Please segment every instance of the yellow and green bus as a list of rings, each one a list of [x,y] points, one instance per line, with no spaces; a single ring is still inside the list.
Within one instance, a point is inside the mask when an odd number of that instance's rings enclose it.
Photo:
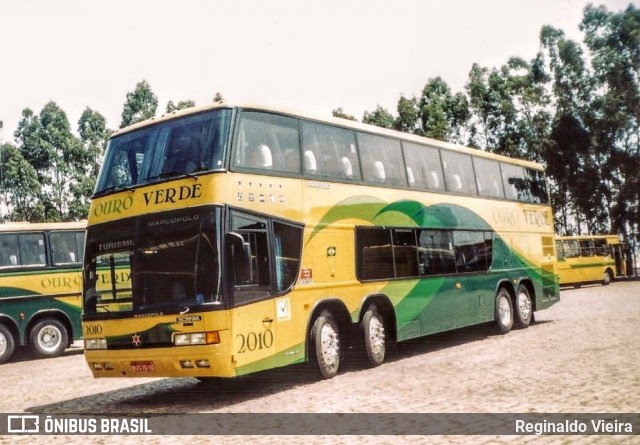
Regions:
[[[17,346],[29,345],[38,356],[46,357],[59,355],[76,339],[81,338],[82,270],[86,221],[66,223],[10,223],[0,224],[0,364],[9,361]]]
[[[382,363],[391,344],[418,337],[481,323],[496,322],[499,332],[530,325],[534,311],[545,309],[559,300],[552,215],[542,166],[343,119],[325,119],[278,108],[219,104],[180,111],[121,130],[111,137],[92,201],[87,230],[83,324],[86,360],[95,377],[181,376],[202,378],[231,377],[307,361],[316,364],[322,378],[334,377],[347,348],[361,348],[373,367]]]
[[[625,247],[618,235],[594,235],[590,236],[556,236],[556,248],[558,259],[557,269],[560,285],[577,285],[600,282],[604,285],[610,284],[614,279],[626,276],[627,269],[625,251]]]

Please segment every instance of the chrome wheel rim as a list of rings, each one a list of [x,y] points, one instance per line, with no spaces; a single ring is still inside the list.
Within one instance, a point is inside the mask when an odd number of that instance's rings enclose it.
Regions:
[[[385,332],[383,324],[377,316],[373,316],[369,323],[369,331],[368,335],[369,339],[370,347],[372,354],[376,356],[379,356],[384,353],[385,349]]]
[[[507,327],[511,321],[511,307],[509,303],[508,298],[503,295],[500,299],[498,307],[498,316],[502,325]]]
[[[523,320],[528,320],[531,314],[532,307],[531,306],[531,302],[529,296],[524,292],[520,292],[518,296],[518,304],[519,312]]]
[[[321,354],[323,365],[328,371],[338,366],[339,348],[339,338],[337,333],[331,324],[326,323],[322,326],[320,335],[321,343]]]
[[[59,346],[62,338],[62,334],[60,330],[56,326],[48,325],[39,331],[38,336],[38,344],[44,351],[49,352],[54,352]]]
[[[0,334],[0,356],[4,355],[5,354],[7,350],[8,344],[6,336],[1,333]]]

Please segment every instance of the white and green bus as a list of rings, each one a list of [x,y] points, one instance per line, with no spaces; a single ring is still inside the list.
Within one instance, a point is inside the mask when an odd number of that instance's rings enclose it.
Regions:
[[[237,106],[221,104],[175,112],[116,132],[110,140],[95,191],[88,222],[84,274],[84,331],[86,360],[95,377],[230,377],[311,360],[325,379],[337,374],[342,356],[350,346],[363,348],[372,365],[381,365],[391,343],[481,323],[495,323],[501,333],[530,325],[534,313],[559,301],[552,217],[543,169],[540,165],[364,124],[260,106]]]
[[[81,338],[82,275],[81,271],[84,246],[86,222],[66,223],[10,223],[0,224],[0,364],[11,358],[17,346],[29,345],[37,355],[45,357],[59,355],[76,339]]]

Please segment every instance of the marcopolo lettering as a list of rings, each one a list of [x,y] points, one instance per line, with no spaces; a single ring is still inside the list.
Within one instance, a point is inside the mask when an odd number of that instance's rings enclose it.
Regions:
[[[147,206],[151,205],[156,205],[166,203],[174,203],[185,200],[190,199],[198,198],[202,196],[202,184],[198,183],[191,185],[185,185],[178,187],[173,187],[146,192],[143,193],[145,203]]]
[[[179,223],[184,223],[192,221],[197,221],[201,216],[197,214],[192,215],[178,216],[173,217],[160,219],[158,220],[150,221],[147,223],[148,227],[154,227]]]

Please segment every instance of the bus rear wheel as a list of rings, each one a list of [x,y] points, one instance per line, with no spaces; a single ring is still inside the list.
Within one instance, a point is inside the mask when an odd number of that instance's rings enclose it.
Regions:
[[[509,291],[503,287],[498,292],[496,298],[495,317],[496,323],[499,333],[504,334],[508,333],[513,326],[514,320],[513,305]]]
[[[57,320],[53,319],[45,319],[40,321],[31,329],[29,338],[31,347],[36,355],[43,357],[54,357],[62,354],[67,347],[69,342],[69,337],[65,326]]]
[[[12,334],[8,328],[0,324],[0,364],[7,362],[13,354],[15,349],[15,341]]]
[[[363,317],[362,322],[362,328],[364,336],[364,346],[369,362],[373,366],[377,366],[383,363],[386,351],[386,334],[383,319],[378,313],[376,306],[373,305],[368,308]]]
[[[519,285],[515,301],[515,324],[520,328],[525,328],[529,326],[532,320],[533,311],[533,307],[528,288],[523,285]]]
[[[330,379],[336,375],[339,369],[341,352],[340,347],[340,335],[338,326],[333,316],[329,310],[325,310],[316,318],[311,331],[311,338],[315,357],[321,376],[326,379]]]
[[[607,269],[604,273],[603,280],[603,285],[608,285],[611,283],[612,279],[612,274],[611,270]]]

